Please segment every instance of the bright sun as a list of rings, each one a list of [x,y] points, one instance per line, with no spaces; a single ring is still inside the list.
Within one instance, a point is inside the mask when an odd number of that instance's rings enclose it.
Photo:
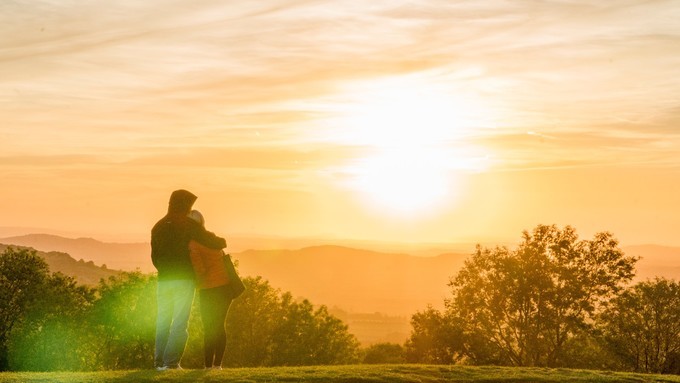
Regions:
[[[439,206],[452,193],[453,177],[445,167],[440,165],[441,155],[420,148],[403,150],[396,149],[384,149],[376,152],[373,156],[358,160],[354,168],[354,175],[351,182],[351,187],[363,194],[371,205],[385,208],[392,213],[411,215],[428,211]]]
[[[402,77],[364,83],[352,90],[352,101],[342,113],[340,140],[351,144],[370,148],[371,155],[354,161],[346,170],[349,175],[349,187],[361,194],[371,206],[380,206],[389,212],[411,216],[440,208],[446,201],[450,202],[457,190],[458,182],[455,175],[470,164],[455,144],[473,128],[483,123],[480,119],[480,108],[467,98],[459,98],[434,85],[412,77]]]

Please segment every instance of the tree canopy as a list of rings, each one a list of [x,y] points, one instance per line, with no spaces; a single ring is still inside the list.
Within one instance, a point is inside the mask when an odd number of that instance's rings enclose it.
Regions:
[[[477,364],[499,364],[521,366],[558,366],[563,364],[565,347],[571,340],[592,327],[598,309],[625,287],[634,275],[634,267],[637,259],[624,254],[611,234],[606,232],[596,234],[591,240],[580,240],[572,227],[559,228],[554,225],[539,225],[532,232],[525,231],[518,247],[514,251],[505,247],[487,248],[477,247],[476,251],[450,283],[452,295],[445,303],[445,314],[425,313],[414,315],[415,326],[410,341],[413,349],[427,334],[417,326],[426,327],[442,333],[432,341],[438,354],[444,353],[444,357]],[[453,341],[443,341],[448,347],[442,346],[442,341],[452,333],[458,334]],[[428,320],[436,326],[427,326]]]
[[[606,345],[612,352],[620,357],[624,366],[630,367],[636,371],[652,373],[680,373],[680,283],[659,278],[653,281],[640,282],[614,299],[601,316],[601,327]]]
[[[96,288],[90,288],[77,284],[72,278],[50,273],[46,264],[33,250],[8,248],[0,257],[0,370],[87,370],[152,368],[155,332],[156,298],[156,276],[137,272],[125,273],[102,280]],[[334,364],[352,363],[358,361],[358,343],[345,324],[328,313],[326,306],[315,306],[307,300],[299,300],[270,286],[268,282],[259,277],[244,279],[247,291],[233,303],[227,319],[228,342],[224,365],[247,366]],[[189,325],[191,334],[183,362],[186,367],[199,367],[203,365],[202,332],[197,307],[200,303],[197,298]]]

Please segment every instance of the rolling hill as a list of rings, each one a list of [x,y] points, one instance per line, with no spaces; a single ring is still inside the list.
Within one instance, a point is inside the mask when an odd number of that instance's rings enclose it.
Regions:
[[[108,268],[127,271],[134,271],[138,269],[143,272],[151,272],[155,271],[150,259],[150,243],[108,243],[89,238],[79,238],[75,239],[46,234],[28,234],[28,235],[0,238],[0,243],[30,247],[42,251],[54,251],[67,253],[76,259],[82,259],[86,261],[91,261],[98,265],[106,265]]]
[[[97,285],[101,279],[107,279],[108,277],[120,274],[121,271],[109,269],[105,266],[96,266],[93,261],[86,261],[82,260],[77,261],[68,254],[54,251],[47,252],[37,251],[36,254],[45,260],[48,265],[51,272],[60,272],[65,275],[73,277],[81,284],[90,285]],[[4,252],[9,245],[0,243],[0,253]],[[12,245],[16,248],[20,246]]]
[[[338,246],[314,246],[296,250],[250,250],[231,254],[238,260],[241,273],[247,276],[261,276],[270,281],[273,286],[292,293],[296,296],[304,297],[316,304],[322,304],[352,312],[380,312],[391,315],[411,315],[414,311],[424,309],[427,304],[440,305],[446,292],[448,279],[462,264],[467,255],[452,253],[429,257],[412,256],[407,254],[385,253]],[[31,247],[43,252],[56,251],[70,254],[74,258],[120,270],[131,271],[138,269],[144,272],[155,272],[150,260],[150,247],[148,243],[135,243],[129,244],[107,243],[88,238],[73,239],[45,234],[33,234],[14,237],[0,238],[0,243]]]
[[[323,245],[306,247],[295,250],[248,250],[231,253],[239,261],[241,273],[252,276],[259,275],[270,281],[272,285],[308,299],[315,303],[338,307],[351,312],[380,312],[392,315],[408,315],[429,305],[440,306],[444,297],[448,295],[447,281],[454,276],[470,253],[451,252],[425,257],[401,253],[373,251],[341,246]],[[32,247],[43,252],[60,252],[96,265],[106,265],[108,269],[131,271],[155,272],[150,260],[150,245],[146,243],[108,243],[89,238],[74,239],[44,234],[31,234],[0,239],[0,243]],[[657,277],[680,278],[680,247],[672,247],[652,245],[623,246],[625,253],[641,257],[637,267],[637,280]]]
[[[444,254],[433,257],[417,257],[404,254],[384,253],[329,245],[309,247],[297,250],[251,250],[232,255],[239,261],[239,269],[246,275],[261,275],[270,281],[273,285],[307,298],[314,302],[320,302],[330,306],[338,306],[353,312],[379,312],[397,315],[409,315],[424,308],[429,304],[440,306],[448,290],[448,280],[462,265],[467,255],[461,254]]]

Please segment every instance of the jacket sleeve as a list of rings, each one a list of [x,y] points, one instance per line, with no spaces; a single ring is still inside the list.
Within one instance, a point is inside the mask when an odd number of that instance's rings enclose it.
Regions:
[[[218,250],[222,249],[226,247],[226,241],[224,238],[217,236],[213,233],[206,230],[200,225],[196,223],[196,224],[192,226],[192,233],[191,238],[197,242],[209,248]]]
[[[202,281],[205,281],[207,273],[205,262],[205,258],[201,252],[201,246],[193,242],[190,242],[189,247],[190,251],[190,255],[193,267],[199,283]]]

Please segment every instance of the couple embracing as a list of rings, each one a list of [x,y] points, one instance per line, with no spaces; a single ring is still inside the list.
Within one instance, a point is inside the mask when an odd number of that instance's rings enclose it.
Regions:
[[[243,286],[231,268],[231,262],[222,251],[226,246],[226,240],[205,229],[203,215],[191,208],[198,197],[186,190],[176,190],[171,194],[167,214],[156,223],[151,232],[151,250],[152,261],[158,272],[156,337],[154,362],[156,370],[181,369],[180,363],[188,337],[188,325],[195,289],[199,289],[201,320],[203,324],[204,336],[205,367],[220,369],[226,345],[225,319],[232,300],[243,291]]]

